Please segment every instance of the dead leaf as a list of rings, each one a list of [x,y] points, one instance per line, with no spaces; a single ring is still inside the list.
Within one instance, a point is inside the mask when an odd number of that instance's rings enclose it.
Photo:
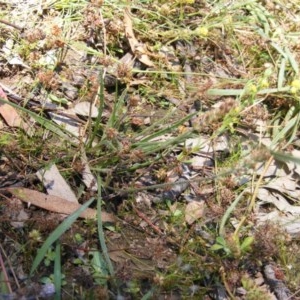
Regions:
[[[29,219],[29,215],[26,213],[24,209],[21,209],[16,217],[16,220],[18,221],[13,221],[9,223],[15,228],[23,228],[24,226],[24,221],[25,221]]]
[[[294,171],[297,175],[298,177],[300,174],[300,164],[298,164],[292,161],[290,161],[286,163],[290,171]],[[296,149],[293,149],[291,153],[293,157],[298,158],[300,158],[300,151]]]
[[[270,177],[276,177],[280,178],[288,176],[287,172],[286,171],[282,166],[283,165],[279,163],[274,160],[268,168],[269,169],[265,170],[265,162],[264,162],[257,164],[255,171],[256,175],[259,176],[263,175],[265,177],[263,178]]]
[[[184,146],[196,153],[201,149],[201,153],[215,153],[216,151],[220,152],[224,152],[226,153],[230,151],[229,142],[229,140],[227,136],[223,136],[217,137],[212,144],[211,137],[207,135],[199,135],[198,137],[192,138],[187,139],[184,143]]]
[[[192,201],[188,203],[185,210],[185,221],[190,225],[202,217],[204,213],[204,203],[203,201],[199,202],[196,201]]]
[[[95,118],[98,116],[98,108],[94,105],[87,101],[83,101],[76,104],[75,105],[73,109],[75,113],[79,115],[84,116]]]
[[[300,213],[300,206],[291,205],[287,200],[285,196],[282,195],[282,194],[272,190],[270,190],[266,188],[260,188],[257,194],[257,198],[260,200],[258,204],[263,204],[268,203],[275,206],[277,209],[283,212],[292,214],[293,215],[299,215]]]
[[[87,188],[93,190],[91,191],[96,191],[98,190],[98,186],[96,177],[93,175],[88,163],[88,160],[85,152],[83,150],[81,156],[81,161],[83,168],[82,175],[82,179]]]
[[[61,197],[71,202],[78,203],[77,197],[60,173],[58,169],[54,163],[49,169],[41,169],[36,172],[36,174],[39,179],[43,184],[46,189],[48,194],[54,196]]]
[[[74,213],[78,209],[79,209],[81,205],[76,203],[71,202],[62,198],[55,196],[47,195],[43,193],[25,188],[8,188],[5,190],[12,194],[19,199],[23,201],[34,205],[47,210],[50,211],[68,215]],[[84,218],[91,219],[97,217],[97,211],[88,207],[79,217]],[[115,217],[111,214],[104,212],[101,213],[103,223],[104,222],[115,222]]]
[[[0,104],[0,113],[4,119],[7,124],[12,127],[20,127],[20,125],[22,122],[22,120],[19,115],[15,108],[7,104]],[[1,87],[0,88],[0,97],[8,101],[9,101],[5,93]]]
[[[256,214],[256,218],[259,225],[266,224],[266,223],[271,221],[275,223],[276,224],[278,224],[291,235],[294,236],[299,236],[300,230],[300,224],[299,215],[284,214],[278,211],[271,211],[273,212],[265,213],[261,212]]]
[[[77,121],[70,117],[64,115],[64,116],[57,114],[58,113],[49,112],[49,115],[53,121],[57,124],[61,126],[66,130],[75,136],[78,137],[81,135],[82,131],[82,129]]]
[[[137,58],[144,64],[150,67],[154,66],[153,62],[149,59],[148,55],[146,54],[145,45],[139,42],[138,41],[135,37],[133,30],[132,21],[128,9],[125,9],[124,13],[125,33],[126,36],[130,45],[131,49],[134,54],[138,53],[138,57]]]
[[[7,104],[0,104],[0,113],[4,119],[7,124],[12,127],[21,127],[22,120],[16,110],[11,106]]]
[[[6,100],[8,100],[6,94],[0,86],[0,97]]]
[[[107,71],[110,74],[116,77],[118,77],[117,72],[118,74],[118,70],[120,66],[121,65],[125,65],[131,68],[134,66],[135,59],[133,55],[129,52],[127,52],[121,59],[115,62],[110,66],[108,66]],[[131,81],[130,84],[131,86]],[[140,82],[139,84],[141,84]]]
[[[23,120],[22,119],[16,109],[10,105],[5,103],[0,103],[0,114],[3,118],[4,119],[8,126],[22,128],[26,133],[30,135],[32,134],[32,130],[30,130],[30,126]],[[1,87],[0,88],[0,97],[7,101],[9,101],[5,93]]]

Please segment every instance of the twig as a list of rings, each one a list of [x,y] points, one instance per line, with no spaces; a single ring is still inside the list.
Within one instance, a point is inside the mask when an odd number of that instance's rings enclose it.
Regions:
[[[296,296],[299,292],[300,294],[300,289],[298,289],[298,290],[287,298],[287,300],[292,300],[294,296]]]
[[[107,37],[105,24],[103,16],[101,10],[99,10],[100,20],[102,25],[103,39],[103,48],[104,58],[106,58],[107,54]],[[105,77],[105,74],[104,75]]]
[[[233,299],[231,300],[235,299],[234,295],[233,295],[226,279],[226,275],[224,267],[222,266],[219,271],[220,271],[221,279],[222,277],[222,282],[225,288],[227,293],[228,293],[230,299]]]
[[[12,293],[12,290],[9,282],[8,275],[6,271],[6,270],[3,259],[2,258],[1,251],[0,254],[0,264],[2,271],[5,286],[6,286],[10,293]]]
[[[133,208],[133,209],[141,219],[142,219],[157,233],[161,235],[164,235],[164,233],[156,226],[144,215],[146,214],[144,214],[140,211],[134,207]]]
[[[263,171],[258,180],[255,186],[255,188],[252,194],[252,195],[249,207],[248,208],[248,212],[250,213],[254,208],[255,204],[255,200],[257,196],[259,188],[261,187],[261,184],[264,177],[270,166],[273,161],[274,157],[272,156],[271,156],[266,163],[264,167]]]
[[[20,285],[17,277],[14,271],[13,267],[9,258],[6,253],[1,244],[0,245],[0,251],[1,249],[0,254],[2,250],[2,252],[5,257],[5,258],[7,261],[7,263],[10,269],[12,275],[15,281],[17,288],[20,288]],[[2,260],[2,257],[1,258]]]
[[[23,28],[19,26],[16,25],[4,20],[0,19],[0,23],[2,23],[9,26],[14,28],[20,31],[23,31]]]

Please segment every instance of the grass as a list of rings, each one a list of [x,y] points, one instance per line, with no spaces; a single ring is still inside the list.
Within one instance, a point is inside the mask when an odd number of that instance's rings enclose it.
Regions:
[[[159,296],[177,294],[186,300],[212,296],[218,286],[231,298],[236,298],[241,287],[246,291],[245,299],[259,299],[271,297],[267,287],[258,286],[254,279],[265,264],[272,262],[283,272],[279,276],[294,294],[300,284],[298,275],[299,243],[275,223],[258,224],[257,215],[259,208],[258,190],[266,183],[267,168],[277,162],[299,164],[299,158],[291,156],[291,151],[298,148],[296,141],[299,134],[299,97],[300,93],[298,36],[300,28],[297,19],[298,4],[282,1],[260,3],[254,0],[244,2],[234,1],[133,1],[129,4],[121,1],[58,1],[45,4],[43,21],[31,11],[32,20],[26,24],[25,33],[21,35],[14,27],[1,24],[0,29],[4,37],[0,43],[6,67],[0,75],[0,81],[6,79],[25,100],[9,102],[1,96],[0,103],[10,105],[32,124],[33,133],[28,135],[19,128],[4,126],[0,132],[1,186],[9,186],[11,178],[5,174],[18,173],[11,177],[17,182],[22,181],[28,188],[44,190],[33,174],[39,169],[55,163],[83,204],[81,208],[63,221],[58,221],[48,212],[26,209],[32,216],[19,231],[11,225],[9,217],[5,218],[0,234],[3,247],[1,254],[1,293],[5,294],[20,287],[17,279],[6,280],[8,268],[13,272],[18,261],[15,256],[23,257],[22,264],[27,282],[38,282],[42,277],[54,283],[57,299],[96,297],[106,299],[124,296],[133,299],[155,299]],[[54,111],[61,115],[78,102],[94,103],[98,110],[97,117],[85,116],[75,117],[81,127],[79,133],[70,132],[67,126],[55,123],[51,117],[52,109],[44,104],[47,97],[48,105],[56,104]],[[187,181],[191,184],[176,201],[157,201],[165,190],[175,187],[172,178],[184,175],[183,162],[196,170]],[[191,225],[185,220],[186,200],[192,197],[205,203],[205,214]],[[83,153],[97,181],[98,194],[84,187],[82,180],[83,165],[81,159]],[[79,214],[91,204],[96,196],[97,220],[78,221]],[[101,209],[109,210],[119,217],[117,224],[110,226],[101,222]],[[124,9],[128,10],[137,44],[132,50],[128,37]],[[221,136],[228,140],[227,158],[218,158],[217,143]],[[14,6],[3,5],[1,18],[17,24],[19,19],[12,19]],[[4,201],[1,205],[1,215],[14,216],[18,209]],[[208,156],[211,164],[195,168],[193,158]],[[135,62],[134,66],[122,62],[122,57],[130,51]],[[11,54],[19,56],[26,68],[10,63]],[[76,88],[76,97],[71,99],[64,89],[69,84]],[[190,149],[187,141],[201,137],[204,142]],[[194,101],[202,102],[200,111],[193,112],[189,110]],[[9,38],[13,45],[9,53],[2,50]],[[213,153],[206,153],[205,141],[214,146]],[[256,168],[262,161],[265,169],[258,175]],[[263,132],[268,132],[269,143],[265,146]],[[112,86],[107,83],[108,75],[114,78]],[[270,205],[261,209],[267,213],[273,209]],[[260,133],[256,129],[258,120],[262,122]],[[149,65],[140,63],[144,54]],[[13,243],[13,255],[10,249],[8,239]],[[46,32],[43,39],[38,29]]]

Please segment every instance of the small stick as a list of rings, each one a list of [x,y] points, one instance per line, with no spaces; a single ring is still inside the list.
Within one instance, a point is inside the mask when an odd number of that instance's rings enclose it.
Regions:
[[[6,25],[10,26],[20,31],[23,31],[23,27],[22,29],[21,27],[16,25],[4,20],[0,19],[0,23],[2,23]]]
[[[7,288],[10,294],[12,293],[12,291],[9,280],[8,275],[6,271],[5,265],[4,262],[2,258],[1,251],[0,253],[0,264],[2,271],[3,277],[3,281]]]
[[[20,285],[17,277],[15,273],[12,265],[10,260],[7,255],[1,244],[0,245],[0,256],[2,251],[3,255],[7,261],[7,263],[10,269],[10,272],[12,273],[12,277],[13,276],[18,289],[20,288]],[[9,290],[11,290],[10,284],[9,286]],[[12,293],[12,291],[9,292]],[[2,256],[1,259],[2,261]]]
[[[164,235],[164,233],[155,225],[145,216],[145,214],[140,211],[133,206],[134,211],[136,212],[138,216],[142,219],[157,233],[161,235]]]

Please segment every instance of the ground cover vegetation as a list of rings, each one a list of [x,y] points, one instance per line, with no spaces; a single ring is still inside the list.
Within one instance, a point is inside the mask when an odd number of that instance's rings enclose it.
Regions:
[[[300,196],[299,108],[300,92],[299,62],[300,8],[298,1],[272,0],[227,1],[219,0],[131,1],[65,0],[25,1],[0,1],[0,271],[0,299],[141,299],[298,299],[300,282],[299,270]]]

